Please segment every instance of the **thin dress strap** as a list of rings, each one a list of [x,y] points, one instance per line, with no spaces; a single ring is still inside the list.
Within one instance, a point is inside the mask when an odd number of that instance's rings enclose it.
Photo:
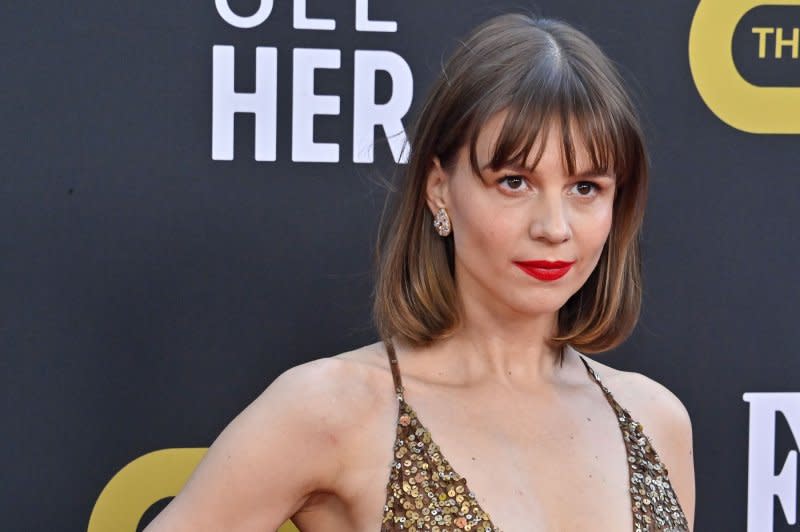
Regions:
[[[583,356],[579,354],[579,357],[583,363],[592,378],[601,389],[605,396],[608,402],[620,415],[624,414],[627,418],[631,417],[629,412],[620,404],[609,390],[600,379],[595,370],[591,367]]]
[[[384,342],[389,360],[396,393],[399,401],[403,403],[404,399],[403,394],[404,390],[394,347],[393,343],[389,340],[385,340]]]
[[[595,382],[599,385],[602,390],[607,396],[610,395],[610,391],[604,385],[597,374],[594,370],[588,363],[584,357],[579,354],[578,356],[583,363],[587,371]]]

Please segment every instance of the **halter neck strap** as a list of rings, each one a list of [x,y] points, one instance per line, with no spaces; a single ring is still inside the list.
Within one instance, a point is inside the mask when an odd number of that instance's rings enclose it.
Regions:
[[[387,356],[388,356],[393,379],[396,393],[399,401],[403,402],[404,398],[403,394],[404,390],[398,363],[394,346],[391,340],[385,340],[384,343],[386,347]]]

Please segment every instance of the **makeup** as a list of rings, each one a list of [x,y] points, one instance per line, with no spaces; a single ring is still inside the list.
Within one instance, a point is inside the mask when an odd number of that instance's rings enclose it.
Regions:
[[[542,281],[553,281],[565,276],[575,262],[559,261],[549,261],[539,260],[537,261],[514,261],[515,264],[526,273]]]

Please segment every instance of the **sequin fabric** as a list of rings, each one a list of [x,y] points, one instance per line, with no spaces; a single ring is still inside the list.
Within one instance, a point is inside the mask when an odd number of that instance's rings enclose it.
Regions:
[[[432,439],[428,430],[421,424],[412,408],[399,395],[400,409],[394,453],[381,532],[398,530],[442,532],[460,530],[484,532],[500,532],[492,524],[488,515],[480,507],[473,492],[467,487],[465,479],[455,472]]]
[[[390,468],[381,532],[406,531],[458,532],[463,530],[481,532],[500,532],[487,513],[479,505],[475,495],[467,485],[467,481],[452,468],[411,406],[405,401],[402,384],[393,346],[389,343],[387,347],[399,406],[393,459]],[[630,494],[634,521],[633,532],[689,532],[687,522],[668,479],[668,471],[645,435],[641,424],[632,419],[628,411],[619,405],[588,363],[581,357],[590,375],[601,388],[617,415],[628,456]]]

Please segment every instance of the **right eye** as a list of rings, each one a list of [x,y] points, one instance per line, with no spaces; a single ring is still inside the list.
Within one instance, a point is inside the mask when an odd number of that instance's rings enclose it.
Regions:
[[[499,179],[496,183],[501,184],[501,189],[502,188],[506,188],[508,190],[515,191],[526,190],[522,187],[527,187],[527,182],[523,176],[517,175],[508,175]],[[505,183],[506,186],[502,186]]]

